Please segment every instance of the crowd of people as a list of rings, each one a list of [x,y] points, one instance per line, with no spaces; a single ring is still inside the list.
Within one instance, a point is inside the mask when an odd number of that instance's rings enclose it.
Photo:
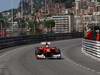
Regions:
[[[91,28],[91,27],[84,31],[85,33],[85,37],[84,35],[85,39],[92,40],[100,41],[100,26],[96,26],[94,27]]]

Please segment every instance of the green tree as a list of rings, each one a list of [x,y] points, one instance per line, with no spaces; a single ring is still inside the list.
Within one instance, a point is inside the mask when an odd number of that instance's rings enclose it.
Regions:
[[[36,31],[38,23],[35,21],[29,20],[28,23],[30,31],[31,34],[36,33]]]
[[[20,18],[18,21],[18,26],[20,30],[20,35],[26,35],[25,29],[27,25],[26,21],[25,20]]]
[[[100,2],[100,0],[96,0],[99,2]]]
[[[26,27],[26,23],[25,20],[22,19],[20,22],[20,26],[21,28],[25,28]]]
[[[44,22],[44,26],[47,28],[48,32],[50,28],[50,32],[52,32],[52,28],[55,27],[55,21],[53,20],[45,20]]]
[[[1,14],[0,15],[0,30],[1,32],[5,32],[6,34],[6,30],[8,25],[7,18],[5,17]],[[4,36],[6,36],[5,34]]]
[[[7,18],[5,17],[1,14],[0,15],[0,25],[2,22],[2,27],[6,27],[7,25]]]

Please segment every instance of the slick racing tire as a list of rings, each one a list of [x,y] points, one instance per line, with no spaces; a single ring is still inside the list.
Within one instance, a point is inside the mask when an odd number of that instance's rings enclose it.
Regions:
[[[35,55],[41,55],[42,53],[38,50],[36,48],[35,53]]]
[[[61,52],[59,48],[56,52],[56,54],[61,54]]]
[[[58,49],[56,53],[56,54],[60,54],[60,57],[56,59],[62,59],[62,55],[60,49]]]

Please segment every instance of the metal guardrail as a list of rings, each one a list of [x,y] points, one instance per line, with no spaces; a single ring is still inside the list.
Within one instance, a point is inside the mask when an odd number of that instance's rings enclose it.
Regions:
[[[56,40],[70,39],[76,38],[80,38],[84,35],[81,33],[63,33],[59,34],[50,34],[52,35],[45,34],[37,35],[31,36],[33,35],[25,36],[12,37],[0,38],[0,49],[1,49],[14,46],[26,44],[34,43],[38,43],[44,41],[55,41],[53,40],[58,41]]]
[[[100,41],[96,41],[84,39],[82,41],[82,49],[87,53],[93,56],[98,57],[100,58]]]

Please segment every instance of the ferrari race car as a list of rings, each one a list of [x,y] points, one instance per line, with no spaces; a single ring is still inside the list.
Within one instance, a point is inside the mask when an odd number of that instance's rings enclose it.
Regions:
[[[50,47],[49,44],[50,46],[50,42],[42,42],[41,44],[43,45],[40,47],[36,47],[35,51],[35,55],[37,59],[43,59],[48,58],[61,59],[61,53],[60,49],[59,49],[55,47]]]

